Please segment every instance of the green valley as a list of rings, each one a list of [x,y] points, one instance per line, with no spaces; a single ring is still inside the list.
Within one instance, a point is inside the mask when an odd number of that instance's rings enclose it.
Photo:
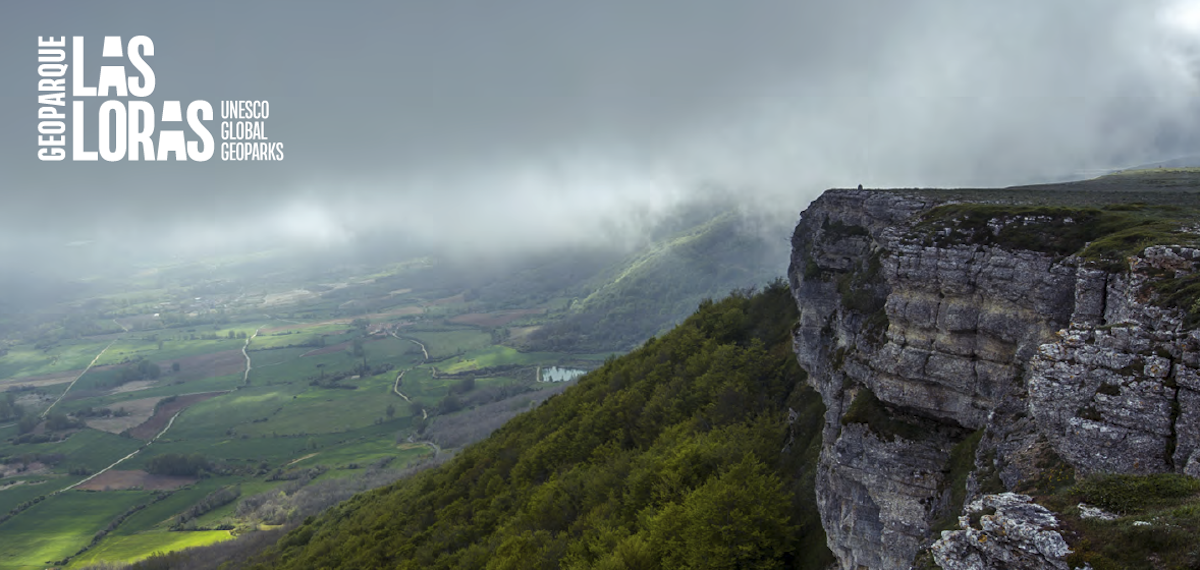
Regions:
[[[529,257],[480,267],[435,257],[301,261],[270,253],[144,267],[126,278],[102,276],[83,288],[90,294],[30,311],[0,315],[0,562],[0,570],[133,562],[158,553],[213,543],[260,541],[350,496],[435,465],[571,384],[542,381],[542,369],[591,370],[687,315],[701,298],[764,282],[783,272],[770,245],[742,227],[738,216],[715,209],[676,224],[629,251],[599,249]],[[580,319],[625,305],[635,322],[591,323],[592,339],[574,333]],[[735,270],[713,273],[705,255],[733,248],[743,261]],[[688,289],[651,287],[673,281],[691,283]],[[643,303],[663,304],[672,310],[646,313]]]

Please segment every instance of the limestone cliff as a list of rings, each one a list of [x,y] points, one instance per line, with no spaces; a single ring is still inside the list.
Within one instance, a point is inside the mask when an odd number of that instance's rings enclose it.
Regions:
[[[828,408],[817,478],[817,499],[829,544],[843,569],[910,568],[942,530],[954,529],[964,504],[985,494],[1016,490],[1054,466],[1080,473],[1103,472],[1147,473],[1173,471],[1200,474],[1200,333],[1185,326],[1185,311],[1155,305],[1155,282],[1191,274],[1200,259],[1200,251],[1180,246],[1153,246],[1130,258],[1104,261],[1075,254],[1109,224],[1107,213],[1092,209],[984,207],[978,212],[952,207],[946,194],[914,191],[831,190],[805,210],[794,234],[789,279],[801,314],[793,342],[798,359]]]

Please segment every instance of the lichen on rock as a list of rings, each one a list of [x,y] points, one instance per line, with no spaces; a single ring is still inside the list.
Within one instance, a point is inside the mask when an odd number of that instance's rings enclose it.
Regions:
[[[931,548],[935,563],[945,570],[996,570],[1016,568],[1031,570],[1070,570],[1065,557],[1072,552],[1059,531],[1059,522],[1052,512],[1033,502],[1029,496],[1012,493],[987,495],[971,503],[965,510],[966,514],[960,518],[960,530],[944,532]]]

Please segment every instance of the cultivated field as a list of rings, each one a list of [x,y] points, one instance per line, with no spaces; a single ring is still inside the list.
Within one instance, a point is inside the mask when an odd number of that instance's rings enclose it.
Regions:
[[[315,277],[279,273],[264,280],[262,272],[249,270],[257,260],[226,259],[201,267],[182,264],[142,270],[118,292],[79,301],[88,311],[83,334],[63,330],[60,338],[0,339],[0,399],[7,398],[0,416],[0,570],[135,561],[160,552],[231,539],[230,527],[242,533],[276,523],[277,512],[306,512],[332,479],[336,488],[357,488],[361,481],[385,482],[402,468],[476,439],[550,393],[533,381],[536,368],[573,360],[573,354],[520,351],[507,343],[518,323],[547,318],[566,305],[561,299],[499,308],[472,304],[464,286],[447,286],[445,277],[421,277],[437,266],[426,260]],[[195,460],[195,471],[186,475],[153,471]],[[274,504],[281,497],[307,497],[285,508]]]

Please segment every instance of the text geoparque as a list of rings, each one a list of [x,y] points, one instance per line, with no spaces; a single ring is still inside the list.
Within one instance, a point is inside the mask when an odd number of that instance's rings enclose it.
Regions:
[[[38,36],[38,64],[37,157],[43,161],[61,161],[69,156],[71,161],[209,161],[217,149],[213,137],[214,107],[207,101],[198,99],[185,104],[178,100],[162,100],[157,106],[146,99],[155,91],[156,81],[154,70],[147,60],[155,54],[154,40],[144,35],[136,35],[124,43],[121,36],[104,36],[101,58],[105,64],[120,60],[120,65],[101,65],[97,74],[91,74],[85,64],[85,40],[83,36],[71,36],[70,48],[71,64],[66,63],[68,54],[67,37]],[[283,142],[268,140],[265,121],[270,117],[270,103],[265,100],[227,100],[220,102],[220,160],[225,161],[279,161],[284,159]],[[90,140],[86,135],[88,122],[95,120],[96,137]],[[96,109],[95,100],[103,100]]]

